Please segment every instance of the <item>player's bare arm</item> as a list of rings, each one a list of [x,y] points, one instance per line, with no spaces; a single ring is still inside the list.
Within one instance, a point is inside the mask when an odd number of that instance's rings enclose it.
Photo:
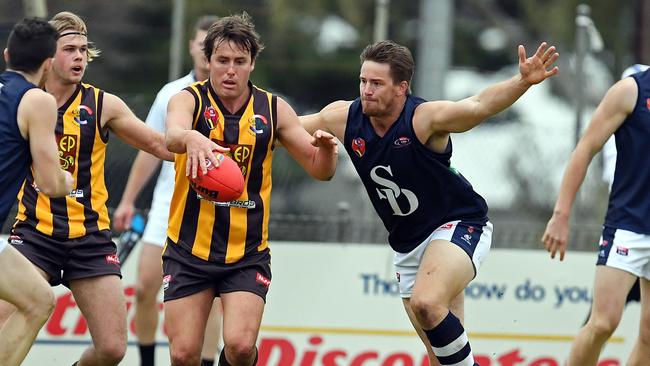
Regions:
[[[39,89],[30,89],[24,96],[20,103],[18,110],[18,122],[21,133],[29,141],[32,160],[34,179],[41,192],[51,197],[59,197],[67,195],[72,189],[74,182],[70,173],[61,169],[59,161],[58,150],[54,133],[57,117],[56,101],[53,96]]]
[[[338,151],[336,139],[331,133],[318,129],[313,132],[311,136],[301,125],[299,120],[295,112],[287,102],[278,97],[277,111],[278,117],[277,136],[279,140],[293,158],[313,177],[320,180],[329,180],[334,174],[336,167]]]
[[[104,93],[104,109],[101,123],[103,127],[108,127],[121,139],[128,144],[164,160],[173,161],[174,157],[172,153],[167,150],[163,134],[156,131],[149,127],[135,115],[122,99],[110,93]]]
[[[526,57],[525,47],[519,44],[518,51],[520,73],[508,80],[492,85],[476,95],[456,102],[446,101],[436,101],[424,103],[416,111],[414,117],[414,126],[421,141],[428,141],[433,134],[445,134],[455,132],[463,132],[471,129],[489,117],[495,115],[510,106],[517,100],[533,85],[537,84],[558,73],[558,66],[553,66],[559,57],[555,47],[543,42],[531,57]]]
[[[589,165],[595,154],[600,151],[607,140],[621,125],[625,119],[634,109],[638,93],[637,85],[633,78],[625,78],[611,87],[595,111],[590,123],[575,149],[566,168],[553,214],[547,225],[542,241],[553,259],[559,251],[560,260],[564,260],[569,233],[569,221],[571,209],[578,190],[584,180]]]
[[[345,130],[345,126],[351,101],[340,100],[331,103],[326,106],[320,111],[316,113],[299,117],[301,123],[306,130],[311,134],[312,134],[319,129],[332,134],[340,139],[343,139]]]
[[[206,159],[216,166],[219,166],[219,161],[212,151],[225,152],[230,150],[220,146],[197,131],[192,129],[193,116],[195,105],[194,97],[187,91],[181,91],[170,99],[167,109],[166,126],[166,132],[165,137],[167,148],[174,153],[182,154],[187,153],[186,175],[195,178],[197,175],[197,170],[200,168],[204,175],[207,172]]]

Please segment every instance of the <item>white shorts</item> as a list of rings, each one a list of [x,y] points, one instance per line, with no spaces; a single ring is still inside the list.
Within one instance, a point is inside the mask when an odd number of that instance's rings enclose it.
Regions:
[[[166,241],[169,215],[169,202],[163,202],[156,200],[154,200],[148,214],[148,218],[141,241],[147,243],[163,247]]]
[[[419,245],[409,253],[404,253],[394,252],[394,261],[401,298],[410,298],[415,283],[416,275],[425,251],[429,244],[433,240],[445,240],[455,244],[465,251],[472,261],[476,275],[491,246],[493,224],[490,222],[481,222],[460,220],[456,220],[445,224],[439,227],[426,239]]]
[[[597,265],[605,265],[611,267],[620,269],[639,277],[650,279],[650,235],[641,234],[630,231],[608,227],[604,227],[600,240],[599,251]]]

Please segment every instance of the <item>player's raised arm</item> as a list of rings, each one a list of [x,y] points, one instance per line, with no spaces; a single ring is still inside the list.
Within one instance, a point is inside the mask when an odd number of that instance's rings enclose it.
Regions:
[[[319,129],[332,134],[342,140],[345,129],[345,125],[351,101],[340,100],[331,103],[326,106],[320,111],[314,114],[304,115],[299,117],[301,123],[306,130],[311,134],[312,134]]]
[[[121,98],[109,93],[105,93],[104,98],[104,111],[102,117],[102,126],[107,126],[121,139],[128,144],[147,152],[163,160],[173,161],[173,154],[167,150],[163,134],[152,129],[139,119],[135,115]]]
[[[19,125],[24,128],[29,142],[32,159],[32,164],[35,183],[44,194],[53,197],[60,197],[69,194],[73,187],[74,182],[70,173],[61,169],[54,133],[57,117],[56,113],[57,109],[55,99],[50,95],[39,89],[32,89],[25,93],[18,107],[18,115]]]
[[[226,152],[229,150],[220,146],[203,135],[199,131],[192,129],[192,123],[194,116],[194,97],[187,91],[181,91],[172,97],[168,104],[167,112],[165,140],[168,149],[175,153],[182,154],[187,153],[186,175],[196,179],[197,173],[199,167],[204,175],[207,172],[206,159],[216,166],[219,166],[219,161],[215,156],[213,151]]]
[[[625,78],[612,86],[598,106],[586,131],[576,147],[566,168],[552,216],[547,225],[542,241],[553,259],[558,251],[560,253],[560,260],[564,260],[569,233],[569,221],[571,209],[578,190],[583,182],[589,165],[595,154],[600,151],[607,140],[621,125],[625,119],[633,110],[637,99],[638,91],[636,83],[633,78]]]
[[[317,129],[310,135],[301,125],[299,120],[291,106],[279,97],[277,106],[278,124],[277,131],[279,140],[293,158],[313,177],[320,180],[329,180],[334,174],[336,167],[338,152],[336,139],[331,133]]]
[[[558,67],[554,65],[559,56],[554,46],[548,46],[546,42],[542,42],[532,57],[527,57],[524,47],[520,44],[518,48],[519,64],[519,73],[508,80],[494,84],[476,95],[456,102],[446,101],[435,101],[426,103],[416,110],[416,119],[423,121],[427,128],[429,134],[438,133],[464,132],[476,126],[489,117],[495,115],[510,106],[517,100],[533,85],[537,84],[558,73]]]

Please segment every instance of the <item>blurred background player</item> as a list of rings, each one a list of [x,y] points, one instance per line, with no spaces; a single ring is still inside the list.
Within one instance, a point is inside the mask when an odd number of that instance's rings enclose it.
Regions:
[[[60,168],[54,130],[56,122],[56,103],[53,97],[36,86],[42,84],[55,54],[57,31],[45,21],[36,19],[25,19],[15,25],[8,38],[7,48],[3,52],[8,69],[0,75],[0,161],[0,227],[4,222],[28,173],[32,169],[35,182],[42,193],[52,197],[60,197],[70,192],[73,182],[71,174]],[[54,307],[54,295],[48,285],[27,259],[0,237],[0,268],[4,268],[0,280],[0,297],[17,308],[0,329],[0,364],[7,366],[19,365],[27,354],[38,332],[49,316]]]
[[[532,86],[556,74],[558,69],[552,66],[559,56],[553,46],[542,43],[533,56],[527,59],[523,45],[519,47],[519,74],[506,81],[490,86],[479,94],[457,102],[445,101],[428,102],[410,94],[410,85],[415,66],[411,53],[407,48],[390,41],[381,41],[366,47],[361,55],[359,97],[354,101],[339,101],[332,103],[316,114],[300,117],[308,132],[322,129],[333,134],[342,140],[377,212],[389,233],[388,241],[393,250],[399,288],[406,312],[427,350],[431,365],[476,366],[467,335],[462,324],[464,290],[476,274],[491,245],[492,225],[488,220],[486,202],[457,170],[450,166],[452,150],[450,133],[467,131],[510,106]]]
[[[607,183],[610,190],[614,179],[616,164],[616,148],[615,137],[613,134],[607,141],[603,147],[602,151],[603,157],[603,180]],[[641,64],[635,64],[625,69],[621,75],[621,79],[625,78],[637,73],[647,70],[649,66]],[[626,304],[630,302],[636,301],[636,302],[640,301],[640,281],[638,278],[630,291],[626,300]]]
[[[143,247],[140,255],[136,288],[135,331],[139,345],[142,366],[154,366],[155,338],[158,321],[158,308],[157,295],[162,284],[162,267],[161,263],[162,249],[165,244],[170,202],[174,187],[174,166],[172,162],[163,161],[161,170],[157,180],[153,198],[142,240]],[[193,37],[189,42],[189,51],[193,61],[193,70],[182,78],[166,84],[159,92],[145,122],[156,131],[164,132],[169,99],[188,85],[208,78],[208,66],[203,49],[203,43],[209,27],[219,18],[215,16],[207,15],[199,18],[193,29]],[[135,199],[161,163],[161,159],[141,150],[135,158],[122,198],[113,216],[113,227],[120,232],[129,228],[135,212]],[[202,354],[203,366],[209,366],[213,364],[219,345],[221,329],[221,308],[220,299],[216,298],[207,325]]]
[[[650,290],[650,198],[647,191],[650,186],[650,128],[650,71],[646,70],[623,78],[610,88],[593,114],[590,124],[576,147],[566,168],[553,214],[547,225],[542,241],[553,259],[558,252],[563,260],[568,242],[570,213],[578,190],[584,180],[588,166],[596,153],[602,149],[608,139],[615,135],[615,158],[609,203],[600,240],[591,313],[586,325],[580,330],[573,343],[568,363],[569,366],[586,366],[595,365],[605,343],[613,333],[620,322],[625,304],[636,281],[640,279],[641,297],[641,316],[638,337],[626,365],[637,366],[650,364],[650,301],[647,295]]]
[[[245,13],[220,19],[208,30],[203,51],[209,63],[209,80],[193,84],[171,98],[168,109],[166,137],[169,149],[177,153],[175,162],[176,180],[172,199],[167,243],[163,255],[165,323],[170,342],[172,364],[176,366],[199,365],[199,357],[206,321],[215,296],[221,296],[223,311],[223,346],[218,365],[255,365],[257,357],[256,344],[268,289],[271,282],[270,253],[267,242],[271,192],[271,170],[275,139],[279,140],[295,160],[312,176],[321,180],[329,179],[334,174],[337,158],[337,145],[332,135],[317,130],[312,137],[302,128],[294,111],[285,101],[253,85],[249,79],[263,46],[249,16]],[[206,173],[206,159],[219,166],[214,151],[225,152],[229,150],[232,157],[240,167],[246,183],[244,192],[238,200],[218,205],[200,198],[189,186],[188,176],[195,177],[199,168]]]
[[[108,197],[104,175],[104,165],[109,129],[127,143],[171,161],[174,156],[165,148],[163,135],[148,127],[136,117],[120,98],[82,82],[88,61],[99,53],[89,45],[86,25],[82,19],[70,12],[62,12],[55,15],[50,22],[58,33],[57,47],[45,85],[45,90],[55,97],[58,107],[58,118],[55,130],[59,151],[59,162],[62,168],[71,173],[74,179],[73,188],[65,198],[48,198],[34,186],[34,176],[29,174],[18,197],[19,203],[16,223],[11,233],[14,247],[29,259],[53,286],[61,283],[70,288],[81,312],[85,317],[93,343],[84,352],[78,362],[79,366],[96,365],[117,365],[123,357],[126,350],[126,302],[124,296],[119,262],[112,238],[106,201]],[[12,309],[4,303],[2,313],[8,314]]]

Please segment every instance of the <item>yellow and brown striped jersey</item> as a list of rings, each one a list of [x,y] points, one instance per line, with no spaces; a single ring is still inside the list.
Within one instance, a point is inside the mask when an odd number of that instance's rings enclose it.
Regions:
[[[50,198],[40,192],[34,184],[33,173],[29,173],[18,195],[19,204],[17,220],[31,225],[42,233],[56,238],[69,239],[76,238],[109,228],[110,224],[106,203],[108,196],[104,175],[104,166],[108,129],[102,129],[100,124],[104,92],[88,84],[79,84],[70,99],[58,109],[58,118],[55,131],[58,146],[60,163],[63,168],[72,174],[75,182],[73,189],[68,196],[59,198]]]
[[[217,204],[200,198],[189,186],[189,181],[185,174],[186,168],[186,154],[176,155],[175,164],[175,186],[170,208],[169,224],[167,234],[171,242],[177,244],[203,260],[227,264],[236,262],[248,255],[267,249],[268,227],[270,208],[272,158],[276,126],[276,116],[277,97],[250,84],[251,97],[241,110],[232,115],[221,103],[208,80],[195,83],[184,89],[193,95],[195,102],[193,128],[220,145],[230,148],[229,156],[239,165],[245,181],[244,193],[235,201]]]

